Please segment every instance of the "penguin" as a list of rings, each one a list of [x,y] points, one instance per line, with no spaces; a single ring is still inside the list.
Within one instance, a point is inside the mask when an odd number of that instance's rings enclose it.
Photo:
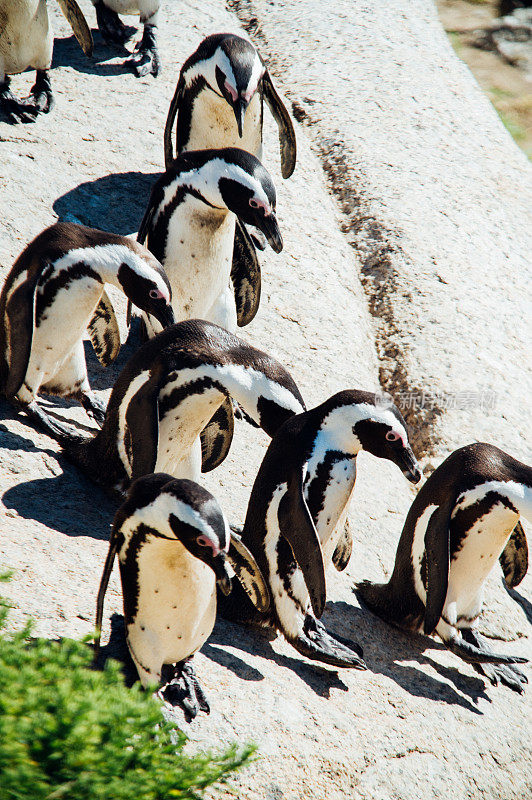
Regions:
[[[526,540],[518,519],[522,515],[532,522],[532,469],[490,443],[474,443],[456,450],[432,473],[415,498],[408,513],[398,545],[393,573],[387,584],[377,584],[365,581],[356,587],[357,594],[363,604],[386,621],[406,631],[438,634],[445,646],[496,685],[499,680],[517,692],[523,692],[527,677],[515,664],[527,662],[526,658],[494,654],[477,630],[479,616],[482,610],[484,582],[500,555],[508,586],[516,586],[526,573],[527,559]]]
[[[122,45],[129,39],[129,31],[117,15],[140,15],[140,21],[143,25],[143,36],[136,46],[134,52],[125,62],[139,78],[151,73],[155,78],[160,73],[161,63],[157,43],[158,13],[161,5],[160,0],[92,0],[96,13],[98,29],[106,42]]]
[[[187,151],[237,146],[262,160],[263,120],[264,100],[268,106],[278,126],[281,156],[281,172],[284,179],[290,177],[295,168],[297,151],[294,128],[289,114],[277,92],[259,53],[247,39],[231,33],[222,33],[208,36],[183,65],[169,110],[164,133],[165,167],[169,168],[173,161],[172,132],[176,118],[176,154]],[[233,283],[241,285],[244,277],[247,283],[254,284],[260,280],[260,269],[255,244],[263,251],[265,245],[256,229],[251,236],[241,221],[236,222],[233,261]]]
[[[96,620],[95,660],[98,656],[105,594],[116,553],[119,560],[127,644],[143,687],[159,685],[159,696],[171,705],[181,705],[189,722],[200,710],[209,713],[209,704],[194,672],[192,658],[212,633],[216,614],[216,583],[224,593],[230,592],[232,578],[229,563],[259,608],[268,608],[269,594],[263,577],[251,554],[231,532],[223,511],[213,495],[193,481],[173,479],[169,474],[157,473],[138,478],[130,487],[125,501],[114,517],[109,548],[98,592]],[[163,665],[170,665],[170,675],[163,682]]]
[[[325,571],[331,560],[339,571],[346,569],[352,550],[352,538],[345,522],[356,479],[356,458],[361,449],[394,462],[413,484],[420,480],[421,472],[409,443],[404,420],[395,406],[381,407],[380,395],[352,389],[339,392],[314,409],[292,416],[277,431],[266,453],[254,483],[241,536],[243,542],[253,554],[268,583],[271,597],[270,611],[265,614],[258,613],[238,590],[229,598],[222,598],[220,608],[222,615],[232,620],[273,627],[280,631],[298,652],[313,660],[340,667],[366,669],[359,645],[331,636],[319,621],[326,602]]]
[[[12,122],[33,122],[40,113],[49,113],[54,102],[49,73],[52,61],[53,45],[53,31],[49,20],[46,0],[0,0],[0,106]],[[60,7],[71,26],[75,36],[86,56],[92,55],[93,43],[89,27],[76,0],[58,0]],[[27,98],[17,99],[10,90],[10,75],[23,72],[28,68],[36,69],[36,80]]]
[[[40,424],[47,418],[49,425],[63,429],[60,423],[50,419],[36,400],[39,392],[78,399],[91,417],[101,425],[106,410],[90,390],[82,340],[87,329],[98,358],[105,367],[116,357],[120,348],[120,335],[112,305],[104,289],[106,283],[113,284],[140,307],[148,310],[164,327],[174,322],[171,304],[171,289],[161,266],[147,249],[125,237],[63,221],[45,229],[23,251],[8,274],[0,294],[0,389],[9,400]]]
[[[48,432],[63,445],[65,454],[111,494],[123,496],[132,480],[153,472],[166,472],[175,477],[199,481],[202,471],[209,471],[223,461],[231,445],[233,428],[220,426],[217,433],[208,440],[208,449],[201,450],[199,435],[220,405],[228,398],[234,398],[259,427],[271,436],[288,417],[304,410],[304,403],[298,388],[288,372],[279,362],[221,328],[203,320],[188,320],[170,327],[145,343],[129,360],[118,377],[111,394],[103,426],[93,438],[82,437],[72,432],[60,434],[51,426]]]
[[[227,147],[239,147],[262,159],[263,106],[266,102],[278,126],[280,143],[282,176],[287,179],[294,171],[296,160],[296,140],[291,118],[276,90],[264,62],[255,47],[246,39],[232,33],[218,33],[205,38],[194,53],[183,64],[169,110],[164,133],[165,167],[169,168],[173,161],[172,133],[176,117],[176,152]]]
[[[264,234],[275,252],[281,252],[283,244],[275,213],[276,193],[271,177],[259,161],[251,154],[236,148],[226,148],[219,150],[206,150],[182,153],[154,185],[146,212],[140,226],[138,237],[164,266],[172,288],[172,303],[177,320],[202,318],[226,328],[231,332],[248,323],[255,316],[260,300],[260,272],[258,281],[245,275],[240,282],[231,271],[236,217],[259,228]],[[159,331],[157,323],[143,315],[149,335]]]

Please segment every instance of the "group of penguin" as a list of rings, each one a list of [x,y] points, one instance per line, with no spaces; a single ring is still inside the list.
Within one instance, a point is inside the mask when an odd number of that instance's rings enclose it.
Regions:
[[[352,389],[341,391],[309,411],[292,376],[276,359],[241,340],[234,331],[252,321],[260,304],[261,274],[257,251],[268,243],[278,253],[284,246],[275,214],[276,188],[261,161],[264,103],[279,126],[282,177],[290,177],[296,164],[296,139],[291,119],[256,48],[246,39],[229,33],[208,36],[182,66],[164,132],[165,173],[155,182],[137,240],[61,221],[39,234],[17,258],[0,293],[0,389],[10,402],[61,444],[67,456],[122,504],[115,515],[97,602],[98,649],[105,592],[116,554],[119,560],[128,646],[143,686],[158,685],[163,700],[184,707],[188,720],[209,707],[190,660],[211,634],[217,610],[231,620],[276,628],[304,657],[338,667],[367,669],[360,645],[332,636],[319,621],[326,602],[326,570],[331,561],[339,572],[346,568],[354,545],[346,517],[356,478],[356,456],[362,450],[395,463],[409,481],[417,484],[423,477],[409,442],[405,422],[393,402],[384,407],[378,394]],[[355,590],[363,605],[393,625],[411,631],[436,632],[446,646],[495,684],[501,681],[521,693],[528,678],[515,664],[527,659],[493,653],[477,631],[484,581],[499,557],[508,586],[517,586],[528,569],[527,544],[519,516],[532,520],[532,469],[490,444],[475,443],[453,452],[427,479],[412,504],[400,538],[393,572],[388,584],[359,583]],[[243,529],[230,525],[216,498],[201,486],[201,474],[220,465],[231,447],[235,416],[263,429],[272,440],[253,484]],[[120,332],[106,283],[119,288],[129,300],[128,316],[141,315],[141,345],[121,370],[106,408],[90,389],[83,340],[87,334],[102,365],[111,364],[120,350]],[[158,1],[94,0],[101,32],[119,41],[122,28],[117,13],[140,11],[146,29],[136,55],[158,66],[154,35]],[[81,433],[40,403],[39,393],[76,398],[99,428],[91,437]],[[44,73],[51,61],[9,59],[0,34],[0,74],[31,66]],[[46,14],[45,2],[0,2],[14,31],[20,11]],[[88,44],[75,0],[59,0],[79,40]],[[16,114],[33,100],[14,101],[4,79],[2,101]],[[39,89],[34,89],[33,106],[40,106]]]

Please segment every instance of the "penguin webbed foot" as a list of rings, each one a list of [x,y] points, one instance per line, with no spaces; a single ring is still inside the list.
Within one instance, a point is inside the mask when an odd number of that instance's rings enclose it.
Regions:
[[[124,24],[116,12],[109,8],[100,1],[95,6],[98,27],[103,39],[108,43],[122,45],[131,37],[133,31]]]
[[[362,658],[363,651],[360,646],[339,636],[333,637],[318,620],[309,614],[306,614],[302,632],[297,638],[289,640],[293,647],[303,655],[310,659],[339,667],[366,670],[367,666]]]
[[[497,686],[499,681],[518,693],[522,694],[528,681],[527,675],[514,664],[473,663],[474,670],[488,679],[492,685]],[[463,638],[469,643],[483,651],[492,655],[491,651],[487,645],[485,638],[478,633],[470,629],[463,629],[462,634]],[[520,664],[526,662],[527,658],[515,657],[509,657],[519,659]]]
[[[30,95],[22,100],[33,106],[37,109],[37,113],[49,113],[54,104],[54,100],[52,90],[50,79],[46,70],[38,70],[35,83],[30,90]]]
[[[35,423],[37,427],[53,438],[62,443],[66,441],[73,442],[83,441],[84,437],[80,436],[72,427],[52,418],[40,405],[35,399],[28,404],[17,403],[17,407],[27,415],[31,421]]]
[[[105,420],[107,405],[92,392],[82,393],[80,400],[82,405],[90,419],[92,420],[101,428]]]
[[[35,104],[35,100],[33,97],[19,99],[11,92],[9,79],[6,79],[0,86],[0,106],[3,110],[11,123],[24,123],[35,122],[40,110]]]
[[[461,634],[461,638],[444,641],[444,643],[449,650],[457,655],[464,661],[471,664],[506,664],[527,663],[529,659],[519,656],[512,656],[494,653],[487,644],[487,640],[477,632],[470,629],[464,628],[460,630]]]
[[[125,63],[129,65],[138,77],[143,77],[151,73],[156,78],[160,72],[161,64],[156,41],[156,26],[145,24],[141,41],[137,43],[135,50]]]
[[[189,724],[201,711],[209,715],[210,707],[205,694],[196,675],[190,659],[174,664],[174,677],[159,689],[158,695],[172,707],[180,706],[183,710],[185,715],[185,719]]]

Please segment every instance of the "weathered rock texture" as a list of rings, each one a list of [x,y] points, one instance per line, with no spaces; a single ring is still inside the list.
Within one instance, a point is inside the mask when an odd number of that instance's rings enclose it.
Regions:
[[[430,3],[337,2],[329,7],[300,2],[237,4],[239,14],[257,16],[253,38],[271,61],[273,76],[308,126],[297,125],[299,160],[294,177],[280,180],[275,126],[269,119],[265,161],[276,178],[285,249],[281,255],[263,254],[263,301],[259,314],[243,336],[279,357],[293,373],[310,407],[343,387],[409,389],[493,389],[500,398],[496,413],[442,411],[418,439],[418,445],[436,450],[438,463],[450,446],[485,437],[523,456],[526,404],[524,277],[530,242],[530,219],[526,216],[527,164],[444,39]],[[331,630],[364,644],[368,673],[323,669],[305,661],[284,642],[221,622],[197,659],[198,673],[211,699],[212,713],[189,726],[190,737],[201,747],[239,739],[257,741],[262,758],[237,778],[237,795],[244,800],[464,798],[522,800],[530,791],[529,699],[490,685],[432,639],[404,637],[360,609],[351,590],[355,580],[388,576],[412,491],[395,467],[362,454],[351,519],[356,545],[348,571],[328,576],[329,601],[324,620]],[[163,165],[162,130],[180,64],[206,33],[239,29],[239,21],[217,2],[166,2],[161,23],[162,76],[138,80],[121,68],[121,59],[96,36],[95,61],[84,60],[57,8],[50,2],[57,35],[53,80],[58,106],[34,125],[14,127],[0,121],[0,262],[7,269],[26,243],[59,216],[127,234],[136,232],[152,184]],[[0,405],[0,483],[3,501],[0,564],[16,571],[8,592],[15,604],[13,623],[34,616],[41,636],[79,635],[89,633],[114,506],[59,455],[57,446]],[[265,435],[239,423],[231,458],[207,479],[232,520],[242,521],[249,491],[267,443]],[[529,653],[530,577],[519,589],[519,605],[502,592],[499,573],[493,577],[484,625],[504,651]],[[105,618],[121,612],[116,574],[108,592]],[[103,390],[117,373],[102,371],[91,355],[93,385]],[[115,615],[109,652],[124,653],[123,631]],[[29,73],[12,81],[20,94],[34,81]],[[342,200],[342,216],[327,189],[322,164],[331,187]],[[85,0],[82,6],[94,22],[92,6]],[[67,412],[86,422],[83,412]]]

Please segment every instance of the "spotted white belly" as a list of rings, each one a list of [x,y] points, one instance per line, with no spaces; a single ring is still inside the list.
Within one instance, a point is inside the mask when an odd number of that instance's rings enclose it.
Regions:
[[[322,548],[325,567],[329,565],[339,536],[342,532],[349,503],[354,487],[356,476],[356,458],[347,458],[334,464],[329,473],[328,487],[325,493],[323,508],[319,513],[316,522],[316,527]],[[308,473],[310,477],[305,490],[305,496],[307,501],[312,488],[312,482],[315,478],[319,462],[313,463],[309,462]]]
[[[229,286],[234,240],[236,217],[230,211],[217,213],[195,198],[189,196],[179,207],[170,220],[164,262],[164,267],[172,288],[172,305],[177,321],[195,318],[205,319],[216,323],[211,311]]]
[[[251,153],[260,159],[262,154],[261,102],[259,92],[255,93],[245,114],[242,139],[239,135],[233,110],[223,97],[206,87],[195,100],[193,110],[193,117],[194,123],[191,127],[190,138],[185,150],[195,150],[226,147],[237,147]]]
[[[42,70],[49,69],[51,65],[53,46],[53,33],[49,23],[46,0],[4,0],[0,6],[0,79],[6,74],[16,74],[22,72],[29,67]]]
[[[85,333],[102,293],[103,285],[89,276],[75,280],[65,289],[57,292],[50,306],[44,310],[43,314],[34,329],[31,351],[25,378],[25,382],[34,395],[60,371],[62,367],[73,355],[77,349],[80,353],[81,362],[72,374],[78,373],[80,379],[86,372],[84,356],[78,346]],[[22,387],[18,397],[23,400],[27,400],[27,391]],[[67,391],[70,387],[64,386]]]
[[[198,436],[226,397],[217,389],[205,389],[200,395],[193,394],[183,400],[174,408],[168,410],[160,422],[157,460],[155,472],[165,472],[177,478],[187,478],[193,480],[201,480],[201,446]],[[169,383],[161,393],[161,397],[168,395],[177,384]]]
[[[155,678],[160,676],[161,666],[166,663],[176,663],[190,656],[200,648],[209,636],[214,626],[216,611],[215,575],[210,567],[190,554],[178,540],[171,541],[149,537],[138,555],[139,580],[138,609],[134,622],[127,627],[128,643],[135,661],[148,668]],[[149,681],[143,680],[144,686]]]

